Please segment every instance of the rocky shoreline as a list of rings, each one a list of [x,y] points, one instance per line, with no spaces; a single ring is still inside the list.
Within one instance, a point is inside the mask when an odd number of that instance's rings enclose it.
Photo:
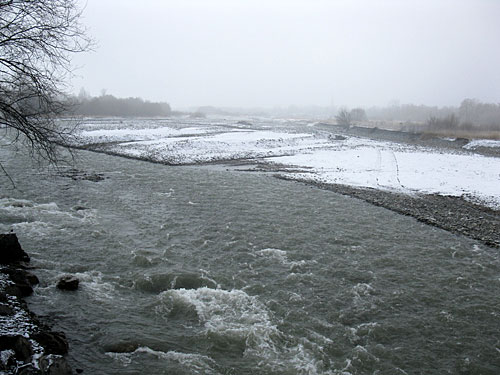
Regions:
[[[382,207],[404,215],[413,217],[419,221],[445,230],[477,240],[492,248],[500,248],[500,212],[481,205],[473,203],[461,197],[432,194],[411,195],[368,188],[359,188],[345,185],[325,183],[289,177],[277,174],[277,178],[308,184],[316,187],[363,200],[374,205]]]
[[[74,373],[64,357],[68,351],[68,343],[63,332],[54,332],[33,313],[29,310],[24,298],[32,294],[34,285],[38,284],[38,279],[32,272],[28,264],[30,259],[28,255],[21,247],[15,233],[0,234],[0,374],[39,375],[68,375]]]

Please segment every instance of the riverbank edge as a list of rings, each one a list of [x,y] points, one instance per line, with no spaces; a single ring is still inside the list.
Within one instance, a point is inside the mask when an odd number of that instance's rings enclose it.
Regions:
[[[0,234],[0,374],[39,375],[71,375],[73,371],[66,359],[69,347],[66,337],[64,333],[54,331],[29,309],[26,299],[33,293],[33,287],[39,283],[37,276],[32,273],[33,268],[28,265],[30,259],[28,255],[21,247],[15,233]]]
[[[359,199],[371,204],[385,208],[402,215],[412,217],[420,222],[460,235],[476,240],[492,248],[500,248],[500,212],[481,204],[476,204],[460,196],[421,193],[412,195],[403,193],[372,188],[356,187],[350,185],[326,183],[294,176],[286,176],[294,170],[287,166],[278,165],[252,158],[230,159],[205,162],[180,164],[173,164],[141,157],[120,154],[103,149],[87,148],[83,147],[79,150],[105,154],[111,156],[159,164],[174,167],[186,166],[225,165],[241,172],[266,173],[273,173],[274,178],[302,183],[350,197]],[[247,165],[248,169],[237,169]]]
[[[479,204],[475,204],[461,197],[435,194],[418,194],[412,195],[370,188],[364,188],[338,184],[332,184],[278,174],[274,174],[276,178],[314,186],[321,189],[332,191],[339,194],[362,200],[373,205],[385,208],[400,214],[412,217],[421,222],[456,234],[465,236],[478,241],[492,248],[500,248],[500,212]]]

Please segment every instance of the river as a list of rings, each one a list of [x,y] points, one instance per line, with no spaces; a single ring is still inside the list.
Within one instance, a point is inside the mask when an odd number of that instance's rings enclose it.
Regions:
[[[60,172],[36,168],[27,157],[2,146],[0,160],[16,182],[16,189],[4,175],[0,180],[0,232],[15,230],[41,281],[28,303],[33,311],[67,335],[70,345],[69,361],[75,369],[82,369],[84,374],[486,374],[500,373],[500,258],[498,250],[358,200],[302,184],[275,179],[271,175],[235,171],[218,166],[169,166],[82,151],[77,152],[77,169],[106,177],[101,181],[71,178]],[[69,273],[81,279],[79,291],[63,292],[54,287],[59,277]]]

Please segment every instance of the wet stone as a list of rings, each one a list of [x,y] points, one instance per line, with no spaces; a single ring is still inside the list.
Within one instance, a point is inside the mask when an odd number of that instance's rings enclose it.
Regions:
[[[50,375],[70,375],[74,373],[64,357],[57,355],[49,354],[51,355],[43,356],[40,360],[40,367],[43,374]]]
[[[0,305],[0,316],[2,316],[13,315],[14,311],[9,306],[5,305]]]
[[[45,349],[46,353],[51,354],[63,355],[68,353],[69,346],[65,334],[62,332],[51,332],[43,331],[33,335],[33,339],[36,341]]]
[[[6,294],[18,297],[20,298],[30,296],[33,292],[33,291],[32,287],[28,284],[15,284],[13,285],[7,285],[4,290]]]
[[[41,375],[42,373],[41,371],[37,369],[32,365],[28,365],[23,367],[15,374],[22,375]]]
[[[15,352],[11,349],[5,349],[7,350],[2,350],[0,353],[0,370],[2,371],[7,370],[11,367],[15,366],[16,364]]]
[[[24,262],[29,262],[30,259],[27,253],[22,249],[20,245],[17,237],[15,233],[9,233],[5,234],[0,234],[0,264],[9,264],[23,261]]]
[[[13,293],[8,293],[22,297],[28,296],[33,293],[32,285],[36,284],[38,282],[38,278],[34,275],[22,269],[6,269],[2,271],[6,274],[9,275],[11,280],[14,284],[12,290]]]
[[[119,342],[117,343],[113,343],[105,346],[104,348],[105,352],[122,353],[131,353],[135,351],[139,346],[139,344],[134,342]]]
[[[25,275],[26,279],[30,285],[37,285],[39,284],[39,280],[37,276],[31,273],[32,272],[25,271]]]
[[[31,358],[32,352],[32,348],[30,342],[24,337],[20,335],[2,335],[0,338],[0,350],[2,351],[10,349],[14,351],[16,356],[17,360],[25,362]]]
[[[71,275],[66,275],[62,277],[61,277],[57,284],[57,288],[62,290],[66,290],[73,291],[78,289],[79,284],[79,280],[75,277]]]

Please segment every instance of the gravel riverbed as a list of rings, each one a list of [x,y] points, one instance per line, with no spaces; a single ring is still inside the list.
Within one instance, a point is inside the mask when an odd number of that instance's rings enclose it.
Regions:
[[[460,235],[464,235],[473,239],[478,240],[487,245],[496,248],[500,248],[500,212],[481,205],[470,202],[462,197],[446,196],[434,194],[428,195],[424,194],[412,195],[367,188],[358,188],[350,186],[335,184],[329,184],[285,177],[281,175],[276,175],[277,178],[305,183],[324,189],[363,200],[374,205],[383,207],[401,214],[413,217],[422,222]]]

